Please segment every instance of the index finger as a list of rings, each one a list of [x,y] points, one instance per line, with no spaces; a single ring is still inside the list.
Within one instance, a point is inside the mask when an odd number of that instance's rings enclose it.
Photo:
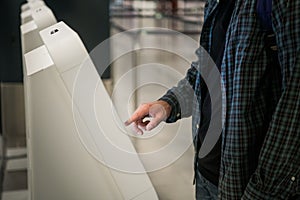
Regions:
[[[141,109],[137,109],[128,120],[124,123],[126,127],[127,126],[131,124],[131,123],[136,121],[141,120],[145,117],[148,116],[149,112],[148,113],[149,108],[148,110],[145,108],[139,108]]]

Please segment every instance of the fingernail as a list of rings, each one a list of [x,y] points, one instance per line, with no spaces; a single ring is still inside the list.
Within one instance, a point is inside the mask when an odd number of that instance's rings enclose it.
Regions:
[[[124,124],[126,126],[130,125],[129,124],[128,121],[125,121]]]

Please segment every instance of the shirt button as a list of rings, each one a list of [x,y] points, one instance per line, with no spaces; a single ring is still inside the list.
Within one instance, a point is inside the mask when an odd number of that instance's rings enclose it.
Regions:
[[[180,113],[176,113],[178,114],[175,116],[179,117],[180,115]]]
[[[294,182],[296,179],[295,177],[292,177],[291,180],[292,181]]]

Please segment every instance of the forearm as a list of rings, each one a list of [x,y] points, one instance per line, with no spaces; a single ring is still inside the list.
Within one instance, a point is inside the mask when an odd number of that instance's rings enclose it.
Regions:
[[[170,115],[166,121],[167,123],[171,123],[174,122],[183,117],[187,117],[191,115],[194,96],[194,87],[195,81],[197,74],[197,69],[192,65],[190,69],[188,71],[185,78],[180,81],[176,86],[167,91],[167,93],[159,99],[166,102],[170,105],[171,109]]]

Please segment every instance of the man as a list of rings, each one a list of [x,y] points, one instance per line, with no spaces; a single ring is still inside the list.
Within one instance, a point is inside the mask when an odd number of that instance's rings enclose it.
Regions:
[[[258,12],[257,1],[268,1],[266,0],[236,0],[235,6],[227,32],[224,55],[222,59],[221,70],[221,76],[226,90],[226,112],[225,123],[222,131],[221,164],[218,186],[218,198],[231,200],[238,199],[252,200],[271,199],[299,199],[300,190],[300,85],[300,1],[288,1],[284,0],[272,1],[272,26],[278,51],[274,52],[268,41],[271,34],[263,29]],[[172,122],[187,115],[181,113],[181,108],[178,104],[179,94],[186,94],[175,87],[169,90],[167,94],[158,101],[142,105],[125,124],[134,123],[137,131],[141,133],[140,127],[150,131],[161,121]],[[217,2],[208,0],[200,44],[206,49],[210,40],[209,35],[213,21],[211,15]],[[193,85],[197,79],[190,78],[193,70],[189,69],[185,81]],[[148,114],[154,118],[148,123],[142,123],[142,118]],[[190,104],[192,112],[198,109],[194,104]],[[193,127],[199,122],[194,120],[197,116],[193,116]],[[194,87],[196,94],[198,89]]]

